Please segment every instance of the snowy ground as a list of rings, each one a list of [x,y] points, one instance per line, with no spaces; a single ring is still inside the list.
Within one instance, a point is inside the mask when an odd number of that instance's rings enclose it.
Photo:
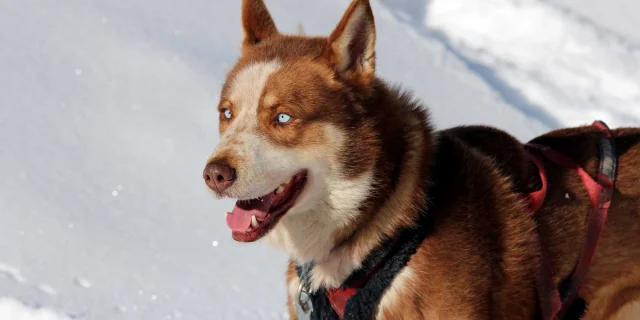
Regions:
[[[28,306],[13,298],[0,298],[0,319],[21,320],[69,320],[70,318],[55,311],[44,308],[34,307]]]
[[[233,203],[210,199],[201,180],[203,162],[217,141],[215,105],[224,74],[237,56],[240,40],[239,1],[207,0],[54,1],[30,0],[0,0],[0,164],[0,320],[48,319],[284,319],[285,288],[282,280],[286,256],[262,244],[243,245],[233,242],[223,220],[224,213]],[[640,29],[635,28],[633,13],[640,7],[634,0],[599,1],[569,0],[372,0],[378,28],[378,63],[380,75],[413,89],[431,108],[438,128],[468,123],[493,125],[508,130],[524,141],[542,132],[565,125],[586,124],[599,117],[613,126],[640,125]],[[328,34],[348,4],[348,0],[266,0],[281,30],[294,33],[299,22],[309,34]]]

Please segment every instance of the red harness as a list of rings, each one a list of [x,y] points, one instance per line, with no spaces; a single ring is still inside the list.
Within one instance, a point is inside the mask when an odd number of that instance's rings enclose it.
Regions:
[[[544,245],[540,242],[540,272],[537,278],[539,300],[541,304],[542,318],[546,320],[562,319],[570,306],[577,296],[580,288],[586,277],[606,221],[608,212],[610,206],[617,173],[617,159],[613,139],[609,128],[602,121],[596,121],[592,125],[604,132],[605,136],[600,139],[600,162],[599,171],[595,181],[586,171],[573,161],[562,154],[548,147],[535,144],[526,144],[529,148],[537,150],[547,159],[565,168],[575,170],[581,179],[583,183],[591,201],[592,208],[589,212],[586,238],[578,259],[578,262],[570,278],[570,284],[565,292],[565,296],[562,300],[554,282],[548,257],[544,249]],[[530,153],[533,160],[538,168],[542,184],[541,189],[528,195],[530,203],[530,212],[532,217],[543,204],[547,190],[547,176],[540,157]]]
[[[351,296],[355,294],[357,290],[365,284],[380,268],[387,260],[390,254],[387,254],[362,278],[354,281],[344,288],[336,288],[328,289],[328,298],[330,303],[334,310],[338,314],[340,319],[344,318],[344,313],[347,301]],[[393,252],[390,249],[389,252]]]
[[[355,294],[358,288],[359,288],[376,272],[372,270],[365,279],[356,283],[343,289],[341,288],[333,288],[328,290],[328,298],[331,305],[341,319],[344,317],[344,312],[348,298]]]
[[[609,128],[602,122],[596,121],[593,125],[605,132],[605,137],[600,140],[600,169],[596,181],[582,168],[573,161],[562,154],[548,147],[535,144],[526,144],[527,147],[538,151],[547,159],[563,167],[577,171],[584,184],[591,201],[592,209],[589,213],[588,219],[587,236],[578,260],[577,265],[570,279],[570,284],[566,292],[565,299],[561,299],[560,294],[554,282],[550,264],[541,239],[538,238],[541,255],[539,262],[541,267],[536,279],[543,320],[561,319],[575,298],[586,276],[606,221],[608,211],[611,201],[613,189],[616,177],[616,156],[612,137]],[[342,320],[347,301],[376,272],[386,259],[383,259],[364,277],[343,288],[328,289],[328,298],[333,308]],[[529,209],[532,216],[542,207],[547,193],[547,175],[540,157],[530,152],[531,158],[538,168],[542,185],[541,189],[526,195],[530,205]]]

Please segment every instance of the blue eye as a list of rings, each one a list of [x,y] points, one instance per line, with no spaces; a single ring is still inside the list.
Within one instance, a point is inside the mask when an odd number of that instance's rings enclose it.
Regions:
[[[225,118],[230,119],[232,115],[230,110],[229,109],[225,109],[223,112],[223,113],[225,117]]]
[[[277,119],[279,123],[286,123],[290,121],[291,117],[290,115],[283,113],[279,113]]]

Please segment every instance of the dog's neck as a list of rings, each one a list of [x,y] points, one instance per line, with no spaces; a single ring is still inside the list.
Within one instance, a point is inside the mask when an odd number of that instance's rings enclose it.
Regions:
[[[359,267],[371,252],[381,245],[384,240],[394,236],[400,228],[412,225],[416,220],[419,210],[425,205],[427,177],[433,146],[433,136],[426,111],[407,99],[407,97],[382,85],[377,94],[380,97],[372,108],[385,108],[380,117],[389,119],[402,120],[392,124],[385,123],[384,119],[377,119],[381,127],[376,129],[381,135],[380,158],[376,167],[371,173],[353,181],[354,184],[368,183],[372,187],[368,191],[366,197],[346,208],[336,208],[331,202],[322,204],[311,212],[295,217],[282,222],[287,231],[278,235],[280,243],[287,240],[293,247],[287,248],[294,260],[300,265],[314,261],[314,267],[310,274],[311,289],[315,291],[321,287],[331,288],[338,287]],[[335,216],[349,216],[348,220],[336,223]],[[305,230],[293,230],[303,225],[310,226]],[[350,210],[353,212],[342,212],[338,215],[335,210]],[[398,148],[398,141],[403,141],[404,146]],[[296,244],[295,239],[306,240]],[[349,192],[349,186],[345,186],[345,192]],[[372,177],[385,177],[377,178],[374,183]],[[388,128],[395,125],[396,130]],[[311,225],[309,219],[314,220]]]

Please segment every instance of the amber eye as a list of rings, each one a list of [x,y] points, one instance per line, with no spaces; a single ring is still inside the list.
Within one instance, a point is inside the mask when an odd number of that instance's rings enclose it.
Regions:
[[[230,119],[232,116],[231,110],[227,109],[223,109],[222,112],[224,116],[226,119]]]
[[[282,124],[287,123],[291,120],[291,116],[285,113],[279,113],[277,117],[277,121]]]

